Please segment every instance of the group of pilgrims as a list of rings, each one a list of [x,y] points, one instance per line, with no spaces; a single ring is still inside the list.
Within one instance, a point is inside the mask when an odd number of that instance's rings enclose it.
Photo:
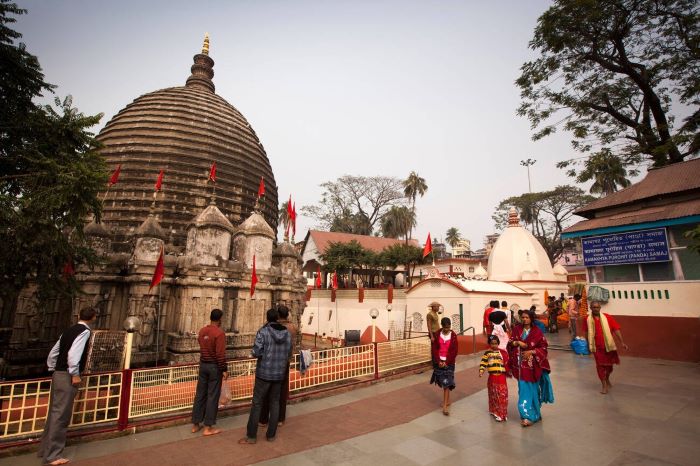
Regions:
[[[518,409],[522,427],[528,427],[542,420],[541,408],[544,403],[554,403],[554,393],[550,375],[552,370],[548,358],[548,344],[545,326],[537,319],[535,305],[528,309],[518,309],[516,318],[515,309],[509,309],[504,301],[499,308],[499,301],[491,301],[484,312],[484,326],[488,347],[481,358],[479,366],[479,378],[487,373],[488,410],[496,422],[503,422],[508,420],[508,392],[507,377],[517,379],[518,393]],[[620,363],[614,336],[625,350],[629,349],[623,340],[619,325],[612,316],[600,312],[602,303],[592,302],[590,306],[591,313],[582,321],[583,332],[587,339],[589,348],[594,357],[597,372],[602,385],[601,394],[607,394],[611,387],[610,378],[614,365]],[[458,351],[458,336],[451,328],[451,321],[448,317],[439,318],[438,314],[441,304],[432,302],[427,318],[434,368],[430,381],[443,389],[442,413],[449,416],[450,393],[455,387],[455,364]],[[576,324],[570,327],[572,339],[576,338]]]

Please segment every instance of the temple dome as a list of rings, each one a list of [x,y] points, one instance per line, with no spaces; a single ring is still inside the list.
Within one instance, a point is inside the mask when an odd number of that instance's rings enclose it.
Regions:
[[[488,280],[511,282],[532,279],[547,281],[554,281],[558,280],[555,276],[549,259],[544,249],[532,233],[520,225],[516,209],[511,209],[509,216],[509,225],[500,236],[493,247],[488,260]]]
[[[188,225],[207,205],[213,189],[212,183],[207,182],[211,164],[216,161],[216,195],[218,208],[236,226],[253,211],[261,178],[265,181],[265,194],[260,209],[268,224],[277,228],[277,188],[267,155],[255,132],[241,113],[224,99],[215,93],[212,80],[214,62],[208,55],[208,41],[201,54],[195,55],[191,75],[184,86],[167,88],[145,94],[135,99],[110,120],[97,137],[103,146],[100,151],[112,169],[121,165],[119,181],[109,189],[104,204],[103,221],[117,234],[123,236],[133,232],[148,215],[154,192],[154,185],[160,170],[164,171],[162,190],[157,197],[155,207],[160,223],[177,245],[184,245]]]

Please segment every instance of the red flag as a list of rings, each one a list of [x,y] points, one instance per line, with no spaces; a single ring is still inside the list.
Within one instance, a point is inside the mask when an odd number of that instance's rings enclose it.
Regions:
[[[254,254],[253,259],[252,274],[251,283],[250,294],[251,298],[253,296],[255,292],[255,288],[258,281],[257,275],[256,272],[256,257]]]
[[[332,279],[332,288],[334,289],[338,289],[338,282],[337,271],[334,271]]]
[[[425,257],[432,252],[432,244],[430,234],[429,232],[427,238],[423,251],[423,257]]]
[[[287,213],[287,217],[288,221],[287,223],[285,236],[289,236],[289,231],[292,224],[292,202],[291,193],[286,207]]]
[[[264,180],[262,176],[261,178],[258,191],[258,198],[260,198],[264,196],[265,194],[265,189]]]
[[[108,185],[111,186],[117,183],[120,174],[121,168],[121,164],[119,164],[112,174],[109,180]]]
[[[149,289],[149,290],[160,283],[164,276],[164,250],[162,245],[161,250],[154,272]]]
[[[321,288],[322,284],[321,276],[321,272],[320,265],[319,265],[317,270],[316,283],[316,288]]]
[[[294,236],[296,233],[296,213],[295,204],[294,202],[292,209],[292,235]]]
[[[75,275],[75,272],[72,259],[69,258],[65,263],[63,269],[62,273],[64,278],[67,279],[72,276]]]
[[[157,178],[157,180],[155,186],[155,190],[156,192],[161,191],[162,184],[163,180],[164,172],[163,170],[160,170],[160,172]]]
[[[209,176],[208,181],[216,182],[216,162],[213,162],[211,166]]]

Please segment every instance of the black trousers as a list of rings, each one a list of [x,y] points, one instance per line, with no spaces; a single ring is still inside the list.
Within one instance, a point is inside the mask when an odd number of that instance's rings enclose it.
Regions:
[[[279,403],[279,415],[278,422],[285,422],[286,418],[286,411],[287,401],[289,397],[289,366],[285,372],[285,377],[282,382],[280,390]],[[269,396],[264,399],[260,416],[260,422],[266,425],[269,421],[270,402]]]
[[[216,363],[200,363],[198,380],[196,389],[196,393],[193,406],[192,419],[192,424],[199,424],[203,422],[205,426],[211,427],[216,424],[216,419],[218,412],[218,406],[221,389],[222,377],[222,373],[219,369]]]
[[[279,400],[282,381],[267,381],[256,377],[253,394],[251,409],[247,425],[247,438],[252,439],[257,439],[257,429],[262,408],[263,401],[268,397],[270,402],[269,415],[269,419],[266,436],[268,439],[275,438],[279,416]]]

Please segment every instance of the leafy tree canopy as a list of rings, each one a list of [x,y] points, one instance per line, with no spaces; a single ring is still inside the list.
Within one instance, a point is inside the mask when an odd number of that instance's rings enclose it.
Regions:
[[[452,227],[447,230],[445,239],[448,244],[453,248],[458,244],[461,239],[462,239],[461,234],[459,231],[456,227]]]
[[[75,287],[72,279],[67,282],[62,276],[63,265],[72,260],[76,264],[95,261],[95,257],[82,233],[85,220],[91,212],[99,218],[101,207],[97,195],[107,178],[104,162],[97,152],[97,143],[88,129],[99,122],[101,115],[85,116],[72,107],[71,97],[55,101],[55,107],[36,105],[33,100],[54,87],[46,83],[37,58],[27,52],[24,45],[14,43],[22,36],[8,26],[16,21],[12,16],[27,12],[6,0],[0,0],[0,245],[0,296],[7,305],[31,279],[38,285],[40,300]]]
[[[521,75],[515,83],[520,87],[522,100],[517,114],[527,117],[536,131],[533,138],[537,140],[553,133],[560,127],[572,133],[572,146],[584,154],[584,166],[591,154],[606,153],[621,157],[623,166],[649,160],[655,167],[678,162],[700,151],[700,45],[699,8],[696,0],[557,0],[539,19],[529,46],[539,54],[538,58],[521,66]],[[560,168],[570,167],[570,176],[576,176],[574,159],[559,163]]]
[[[385,213],[381,220],[381,226],[382,236],[389,238],[398,238],[403,237],[408,241],[412,228],[416,226],[416,219],[415,212],[406,206],[392,206],[390,210]]]
[[[320,202],[315,205],[301,207],[301,212],[319,221],[321,228],[331,231],[369,235],[373,233],[376,224],[391,207],[403,205],[405,201],[402,189],[402,181],[395,177],[375,176],[371,177],[346,175],[334,181],[329,181],[320,185],[324,190]]]
[[[503,229],[508,224],[508,212],[512,206],[519,212],[521,220],[526,224],[545,250],[552,264],[559,258],[563,252],[564,247],[561,237],[561,232],[568,224],[575,210],[595,199],[591,196],[585,194],[581,189],[570,186],[559,186],[552,190],[544,192],[529,193],[508,198],[500,202],[492,216],[497,230]]]

